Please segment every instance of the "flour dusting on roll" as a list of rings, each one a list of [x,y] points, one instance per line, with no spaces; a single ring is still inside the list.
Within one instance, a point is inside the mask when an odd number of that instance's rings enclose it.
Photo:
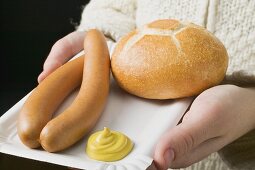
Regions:
[[[111,63],[112,70],[114,77],[117,82],[123,89],[132,94],[140,97],[152,99],[172,99],[186,97],[196,95],[207,89],[220,83],[224,79],[228,64],[228,54],[223,44],[211,33],[202,27],[191,23],[167,19],[165,20],[158,20],[144,26],[131,32],[120,40],[116,46],[113,53]]]

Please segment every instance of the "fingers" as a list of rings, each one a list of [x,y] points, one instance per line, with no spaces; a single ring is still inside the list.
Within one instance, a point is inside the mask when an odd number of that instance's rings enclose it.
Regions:
[[[254,99],[253,91],[247,91],[235,86],[224,85],[208,89],[198,96],[192,104],[190,109],[183,118],[182,123],[165,133],[155,148],[154,158],[157,168],[165,170],[169,167],[174,168],[182,168],[197,162],[231,142],[252,129],[252,124],[254,116],[254,108],[252,103]],[[253,116],[249,115],[253,114]]]
[[[206,140],[196,147],[190,150],[190,152],[189,152],[175,160],[171,163],[171,168],[174,168],[187,167],[201,160],[206,157],[222,148],[226,143],[226,138],[225,138],[222,136],[218,137],[217,137]]]
[[[218,137],[219,133],[214,128],[210,128],[214,125],[212,124],[214,117],[206,117],[202,114],[197,114],[197,118],[191,118],[187,121],[184,121],[180,124],[163,135],[156,147],[155,150],[154,158],[157,168],[164,170],[169,167],[174,168],[191,164],[212,152],[216,148],[208,147],[203,147],[202,143],[208,139]],[[190,111],[186,113],[187,115],[192,114],[194,115],[194,110],[190,110]],[[199,148],[201,144],[201,149],[198,149],[196,153],[194,148]],[[195,153],[198,156],[193,157]],[[190,153],[195,152],[192,154]],[[218,146],[218,144],[215,145]]]
[[[85,34],[84,32],[80,32],[76,31],[69,34],[56,42],[53,46],[45,62],[44,61],[43,71],[38,77],[38,81],[39,83],[46,77],[51,73],[57,68],[64,64],[66,62],[76,54],[83,49],[83,42]]]
[[[62,65],[62,63],[53,62],[49,64],[52,64],[50,65],[45,69],[44,69],[38,77],[38,83],[39,83],[45,79],[48,75],[54,71],[54,70]]]

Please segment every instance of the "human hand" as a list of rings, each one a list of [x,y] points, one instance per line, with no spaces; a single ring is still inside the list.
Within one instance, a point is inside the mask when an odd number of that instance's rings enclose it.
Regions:
[[[42,73],[38,76],[38,81],[39,83],[51,73],[56,69],[65,63],[76,54],[83,49],[83,43],[85,35],[85,32],[74,31],[56,42],[53,46],[46,60],[45,60]]]
[[[223,147],[246,133],[255,128],[255,107],[254,103],[255,99],[255,88],[243,88],[232,85],[221,85],[209,89],[200,94],[194,101],[189,110],[185,115],[181,123],[174,128],[165,133],[161,138],[155,149],[154,158],[155,164],[158,170],[164,170],[169,167],[176,168],[186,167],[201,160],[210,154],[221,149]]]

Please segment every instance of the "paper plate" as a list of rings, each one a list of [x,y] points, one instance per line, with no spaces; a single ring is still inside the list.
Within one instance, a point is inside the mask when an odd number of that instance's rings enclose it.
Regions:
[[[186,111],[192,100],[191,98],[187,98],[178,100],[149,100],[136,97],[127,93],[120,89],[113,79],[111,78],[110,92],[106,106],[102,115],[90,134],[87,135],[80,141],[68,149],[64,151],[56,153],[49,153],[41,149],[30,149],[23,145],[18,137],[16,127],[18,114],[22,106],[29,94],[26,96],[15,105],[0,118],[0,152],[17,156],[61,165],[76,168],[90,170],[144,170],[151,165],[154,148],[161,135],[169,129],[177,125],[182,116]],[[112,162],[105,162],[93,160],[88,157],[85,152],[86,143],[89,136],[92,133],[103,129],[104,127],[108,127],[113,130],[122,132],[129,137],[134,143],[134,147],[131,153],[120,161]],[[55,116],[62,112],[74,99],[77,94],[76,90],[62,103]]]

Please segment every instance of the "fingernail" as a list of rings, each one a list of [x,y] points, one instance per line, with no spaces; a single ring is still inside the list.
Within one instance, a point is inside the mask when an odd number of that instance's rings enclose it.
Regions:
[[[164,154],[165,163],[166,163],[169,167],[174,159],[174,153],[173,149],[168,149]]]

